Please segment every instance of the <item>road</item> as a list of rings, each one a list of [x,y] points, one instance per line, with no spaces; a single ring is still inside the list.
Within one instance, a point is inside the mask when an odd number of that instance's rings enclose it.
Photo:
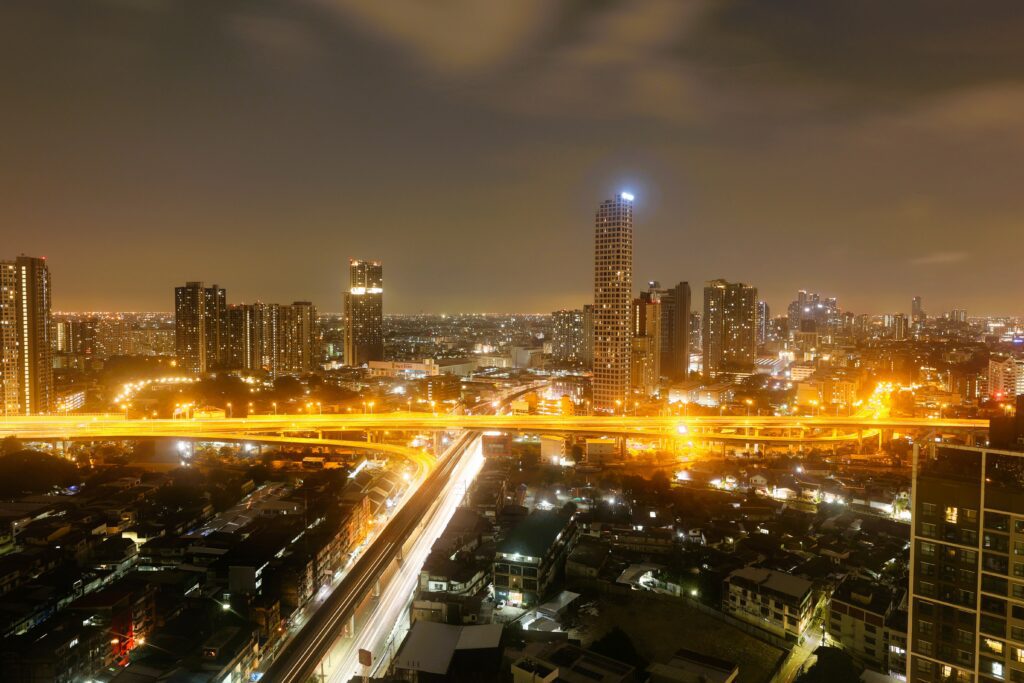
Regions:
[[[388,576],[381,588],[380,596],[371,600],[359,610],[354,637],[338,639],[326,660],[324,671],[328,680],[333,683],[348,681],[351,676],[364,673],[358,663],[358,649],[364,649],[373,653],[374,671],[387,667],[388,655],[393,655],[404,637],[408,622],[410,602],[418,585],[420,571],[435,540],[441,535],[461,501],[467,487],[482,466],[483,458],[479,440],[474,440],[463,457],[454,469],[443,491],[406,544],[408,551],[394,574]]]
[[[443,494],[452,475],[461,463],[469,445],[479,436],[469,431],[456,439],[439,461],[438,465],[396,513],[335,588],[265,672],[263,679],[277,683],[304,682],[318,670],[319,664],[330,652],[348,620],[364,597],[373,590],[378,578],[400,554],[400,550],[406,540],[417,535],[417,529],[424,515]]]

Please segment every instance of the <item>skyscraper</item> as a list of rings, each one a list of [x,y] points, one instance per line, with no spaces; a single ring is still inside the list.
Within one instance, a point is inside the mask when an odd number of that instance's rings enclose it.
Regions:
[[[655,393],[658,388],[661,374],[661,340],[662,336],[661,325],[662,319],[660,298],[654,289],[642,293],[633,301],[631,318],[631,389],[644,398]]]
[[[553,312],[552,353],[556,359],[564,362],[577,363],[583,363],[587,344],[586,337],[586,324],[584,311],[580,309],[563,310]]]
[[[350,366],[360,366],[372,360],[383,360],[384,356],[383,308],[382,303],[383,287],[382,266],[380,261],[366,261],[350,258],[349,267],[350,286],[344,297],[345,337],[344,351],[345,363]]]
[[[923,306],[921,296],[913,296],[912,302],[911,321],[916,323],[918,322],[922,322],[927,318]]]
[[[767,341],[770,318],[770,310],[766,301],[760,300],[757,304],[757,345],[763,344]]]
[[[0,262],[0,395],[5,415],[47,414],[54,406],[51,338],[51,303],[50,274],[44,258],[20,256],[13,261]]]
[[[756,357],[757,289],[744,283],[731,283],[720,279],[707,282],[704,291],[704,308],[702,333],[703,349],[703,368],[706,376],[713,377],[720,372],[730,370],[751,370]]]
[[[215,284],[210,287],[204,289],[205,341],[205,353],[207,369],[220,369],[227,364],[228,347],[227,314],[226,290]]]
[[[630,361],[631,355],[630,326],[633,276],[633,194],[622,193],[615,198],[602,202],[596,214],[595,227],[594,326],[594,352],[593,385],[594,406],[597,411],[613,411],[626,400],[630,382]]]
[[[175,288],[175,344],[178,367],[184,372],[194,374],[204,374],[207,369],[206,307],[207,299],[205,289],[202,282],[192,281]]]
[[[909,652],[908,681],[915,683],[988,683],[1024,680],[1024,456],[1022,452],[934,444],[915,448],[914,465],[908,648]]]
[[[687,378],[691,345],[691,291],[688,282],[679,282],[675,287],[664,289],[657,289],[661,307],[661,374],[673,380],[682,380]],[[657,283],[649,283],[656,288]]]

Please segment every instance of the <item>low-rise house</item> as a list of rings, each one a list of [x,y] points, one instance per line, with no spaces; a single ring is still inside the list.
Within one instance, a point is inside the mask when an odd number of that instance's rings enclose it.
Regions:
[[[745,567],[734,571],[725,579],[723,591],[723,611],[733,616],[764,629],[778,636],[795,640],[802,636],[810,621],[813,611],[813,585],[809,580],[780,571],[754,567]]]

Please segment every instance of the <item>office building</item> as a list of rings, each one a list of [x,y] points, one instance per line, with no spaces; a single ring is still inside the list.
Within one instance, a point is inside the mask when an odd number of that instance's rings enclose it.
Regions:
[[[633,276],[633,194],[622,193],[617,197],[602,202],[596,214],[595,229],[593,398],[595,411],[610,412],[625,403],[629,391],[631,347],[630,331]]]
[[[706,283],[704,291],[704,307],[702,335],[704,374],[710,378],[724,371],[749,371],[753,366],[756,357],[757,289],[744,283],[731,283],[720,279]]]
[[[53,371],[51,333],[52,329],[50,275],[45,259],[19,255],[14,261],[0,262],[0,397],[3,401],[3,415],[28,415],[50,413],[54,404]]]
[[[912,522],[909,633],[909,680],[915,683],[979,683],[1018,682],[1024,680],[1024,452],[935,444],[915,448]]]
[[[344,302],[345,332],[344,352],[345,364],[352,366],[362,366],[372,360],[384,360],[383,304],[382,306],[383,289],[382,265],[380,261],[367,261],[356,259],[349,259],[349,290],[345,293]]]
[[[587,343],[586,338],[586,323],[584,311],[580,309],[567,310],[563,309],[552,313],[552,354],[556,360],[572,363],[583,363],[585,356]]]

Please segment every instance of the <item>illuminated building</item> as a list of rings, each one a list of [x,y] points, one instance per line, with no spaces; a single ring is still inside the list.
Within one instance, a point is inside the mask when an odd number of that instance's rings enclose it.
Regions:
[[[1012,399],[1018,395],[1024,394],[1024,358],[1006,357],[993,357],[989,359],[988,374],[988,392],[990,396],[998,400],[1005,399]]]
[[[757,331],[756,340],[758,345],[762,345],[767,341],[770,321],[770,310],[766,301],[762,300],[757,302]]]
[[[926,314],[923,308],[921,296],[914,296],[912,300],[911,317],[912,322],[922,322],[926,320]]]
[[[887,314],[884,318],[884,323],[890,338],[896,341],[905,341],[908,337],[908,320],[906,314]]]
[[[983,683],[1024,681],[1024,475],[1024,452],[932,444],[915,450],[914,467],[910,589],[909,680],[918,683]]]
[[[204,374],[207,368],[207,347],[205,333],[205,310],[206,298],[202,282],[188,282],[182,287],[175,288],[175,341],[178,367],[184,372],[195,374]]]
[[[280,331],[282,338],[279,345],[280,351],[279,361],[274,372],[275,376],[283,374],[301,374],[311,372],[318,368],[321,361],[316,309],[311,302],[295,302],[289,306],[282,306]]]
[[[748,566],[735,570],[725,579],[722,609],[725,613],[761,628],[780,637],[796,640],[802,637],[811,620],[815,606],[813,584],[807,579],[771,569]]]
[[[552,314],[553,325],[552,350],[553,355],[557,360],[574,363],[583,362],[586,349],[586,331],[584,311],[579,309],[569,310],[562,309]]]
[[[225,289],[214,285],[204,290],[205,302],[204,308],[205,318],[205,327],[206,361],[208,369],[218,369],[226,366],[228,351],[227,310]]]
[[[744,370],[752,367],[756,358],[757,289],[744,283],[732,283],[719,279],[706,283],[704,291],[704,307],[702,336],[704,373],[710,378],[725,370]]]
[[[51,296],[49,271],[44,258],[20,256],[12,261],[0,262],[0,394],[2,398],[4,415],[18,415],[44,414],[52,411],[54,400],[51,331]]]
[[[660,373],[672,379],[676,380],[687,379],[691,347],[691,291],[688,282],[680,282],[674,287],[667,289],[657,289],[657,282],[649,283],[652,292],[656,290],[661,309]]]
[[[630,384],[633,391],[645,397],[657,392],[661,373],[661,358],[662,318],[661,305],[656,290],[641,293],[640,297],[633,301],[631,319],[631,379]]]
[[[633,273],[633,194],[623,193],[615,198],[603,201],[597,212],[595,224],[594,329],[593,387],[594,408],[599,411],[613,411],[626,401],[630,382],[631,337],[630,332]]]
[[[264,370],[274,378],[285,375],[297,375],[316,371],[322,359],[319,328],[315,306],[309,302],[296,302],[290,305],[256,303],[234,305],[227,307],[227,360],[226,367],[237,370]]]
[[[350,289],[345,293],[344,302],[345,331],[344,358],[346,364],[352,366],[361,366],[372,360],[384,360],[383,308],[382,304],[383,286],[382,266],[380,261],[366,261],[350,258],[349,267]]]

